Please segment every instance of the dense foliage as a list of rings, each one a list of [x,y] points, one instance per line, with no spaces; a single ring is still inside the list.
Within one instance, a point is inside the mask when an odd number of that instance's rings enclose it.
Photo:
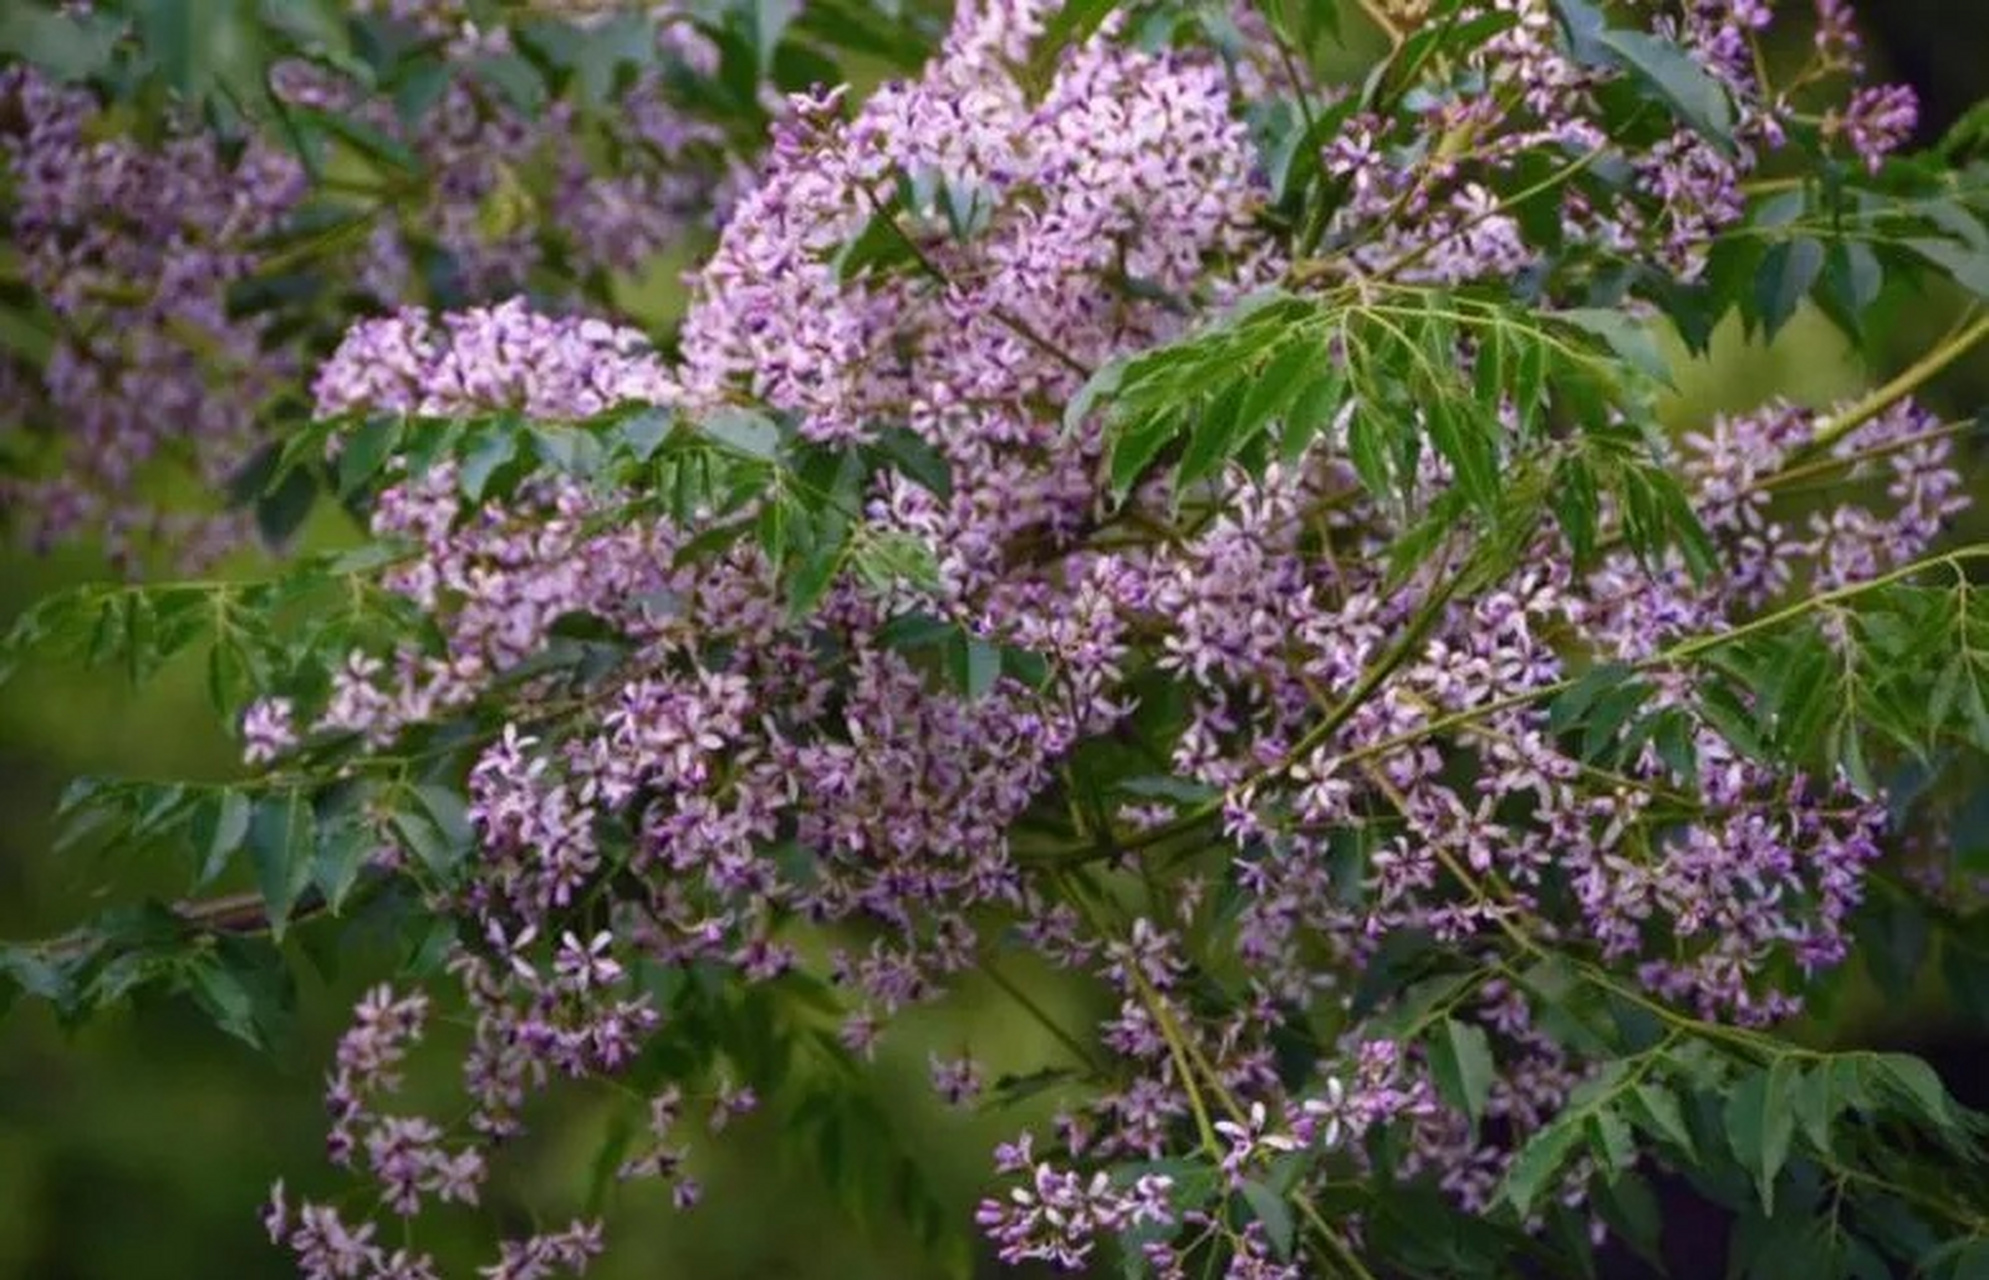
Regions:
[[[408,964],[362,1002],[328,1072],[329,1158],[367,1188],[338,1202],[274,1192],[266,1223],[307,1276],[431,1277],[421,1223],[479,1197],[542,1092],[586,1082],[629,1100],[601,1170],[691,1206],[690,1131],[768,1107],[856,1201],[896,1213],[964,1268],[964,1238],[845,1090],[900,1011],[985,980],[1061,1047],[1036,1073],[991,1079],[972,1055],[932,1060],[933,1088],[958,1105],[1054,1095],[1058,1120],[997,1150],[976,1225],[1002,1262],[1205,1276],[1581,1274],[1605,1236],[1658,1256],[1653,1176],[1679,1176],[1741,1217],[1734,1267],[1747,1275],[1970,1275],[1989,1265],[1984,1126],[1914,1057],[1805,1048],[1781,1032],[1860,947],[1903,985],[1932,948],[1966,1000],[1989,993],[1989,947],[1956,846],[1989,745],[1989,621],[1973,547],[1944,536],[1969,501],[1967,434],[1914,397],[1989,333],[1984,116],[1911,156],[1912,92],[1863,80],[1858,37],[1841,0],[1776,19],[1766,1],[1441,0],[1339,13],[1323,4],[965,0],[951,16],[847,0],[559,13],[498,5],[212,6],[135,2],[0,18],[0,120],[13,231],[0,324],[10,405],[7,499],[34,538],[99,537],[135,572],[154,550],[204,560],[258,535],[280,550],[320,500],[364,522],[364,543],[250,576],[89,587],[46,599],[15,626],[0,662],[52,651],[145,674],[195,649],[250,768],[227,782],[87,780],[65,802],[75,839],[189,855],[195,898],[120,908],[58,940],[0,949],[0,977],[76,1018],[149,989],[188,993],[234,1035],[264,1042],[288,997],[285,936],[397,932]],[[1728,321],[1771,336],[1807,304],[1863,344],[1905,298],[1953,295],[1956,326],[1862,400],[1821,409],[1778,402],[1667,434],[1655,410],[1664,383]],[[580,1272],[604,1244],[594,1213],[491,1244],[493,1278]],[[666,338],[613,320],[624,275],[667,249],[691,258],[688,309]],[[460,1055],[460,1098],[407,1096],[410,1054]],[[1104,1015],[1079,1025],[1037,997],[1054,973],[1096,992]],[[241,873],[253,894],[201,898]]]

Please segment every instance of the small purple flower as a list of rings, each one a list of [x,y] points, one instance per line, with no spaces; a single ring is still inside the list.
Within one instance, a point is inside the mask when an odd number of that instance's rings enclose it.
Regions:
[[[291,699],[278,697],[261,699],[251,704],[243,717],[242,734],[244,742],[243,760],[251,766],[269,763],[295,747],[298,739],[294,721],[294,707]]]
[[[1918,127],[1919,107],[1916,92],[1908,85],[1895,84],[1859,88],[1841,114],[1834,112],[1827,116],[1824,127],[1826,134],[1844,137],[1869,171],[1876,175],[1887,156],[1908,142]]]
[[[984,1086],[982,1070],[976,1059],[965,1056],[951,1060],[944,1060],[934,1051],[929,1056],[929,1070],[934,1090],[947,1105],[958,1108],[971,1105],[980,1095]]]

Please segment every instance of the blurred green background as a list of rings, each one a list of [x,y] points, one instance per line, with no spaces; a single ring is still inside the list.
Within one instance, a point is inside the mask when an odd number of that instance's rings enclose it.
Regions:
[[[276,1175],[305,1192],[339,1186],[322,1160],[321,1074],[356,993],[385,970],[389,958],[349,955],[327,976],[299,956],[300,1013],[294,1033],[273,1057],[226,1038],[187,1002],[153,1004],[65,1031],[45,1008],[23,1003],[0,1020],[0,1276],[55,1280],[177,1280],[182,1277],[281,1277],[293,1272],[262,1235],[255,1210]],[[53,856],[51,814],[62,787],[77,775],[220,776],[232,769],[233,751],[209,716],[198,672],[174,670],[138,695],[111,677],[38,667],[0,689],[0,938],[53,936],[114,895],[177,891],[184,879],[180,866],[133,867],[111,855]],[[592,1275],[626,1278],[924,1277],[937,1271],[892,1221],[852,1221],[809,1153],[784,1150],[773,1124],[749,1119],[697,1153],[692,1166],[707,1186],[704,1204],[684,1216],[672,1212],[661,1188],[632,1189],[610,1205],[611,1254]],[[1037,1028],[972,992],[895,1027],[870,1087],[938,1195],[966,1229],[991,1146],[1023,1117],[945,1112],[925,1088],[927,1050],[975,1052],[993,1071],[1026,1070],[1050,1056]],[[1748,347],[1728,333],[1715,359],[1686,369],[1672,416],[1682,425],[1777,394],[1822,404],[1865,386],[1869,373],[1827,325],[1804,316],[1772,348]],[[1870,0],[1864,8],[1875,62],[1918,84],[1935,129],[1989,89],[1989,0]],[[544,1116],[499,1179],[553,1215],[582,1196],[608,1116],[599,1097],[575,1096]],[[1890,1008],[1855,998],[1840,1006],[1828,1034],[1929,1046],[1954,1036],[1937,1007]],[[50,558],[0,557],[0,626],[47,590],[106,574],[100,560],[77,552]],[[1893,365],[1943,328],[1950,308],[1934,299],[1902,307],[1885,340]],[[1989,401],[1989,361],[1979,360],[1945,379],[1935,407],[1965,413]],[[502,1196],[462,1220],[459,1245],[524,1225]],[[321,541],[350,535],[329,517],[313,533]],[[667,309],[670,299],[648,289],[641,310]],[[448,1072],[446,1053],[429,1065]]]

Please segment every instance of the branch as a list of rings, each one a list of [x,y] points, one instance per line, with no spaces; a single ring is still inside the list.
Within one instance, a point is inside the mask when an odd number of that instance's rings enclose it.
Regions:
[[[259,892],[247,892],[204,899],[183,899],[161,907],[192,935],[252,937],[270,934],[274,927],[265,901]],[[85,956],[101,944],[118,942],[115,937],[104,937],[86,926],[51,939],[0,944],[0,949],[30,950],[51,959],[64,960]],[[329,913],[330,905],[316,886],[307,888],[290,911],[287,922],[292,925]],[[348,903],[359,900],[368,880],[379,883],[385,880],[384,873],[370,868],[363,872],[361,882],[346,899]]]
[[[1989,335],[1989,315],[1976,319],[1893,379],[1836,415],[1819,423],[1816,434],[1803,452],[1824,449],[1916,391],[1966,354],[1979,342]]]

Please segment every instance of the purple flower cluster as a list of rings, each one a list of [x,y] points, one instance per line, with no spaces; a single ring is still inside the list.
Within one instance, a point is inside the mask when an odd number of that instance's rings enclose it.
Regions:
[[[333,1121],[328,1147],[333,1162],[348,1168],[361,1161],[383,1190],[383,1204],[405,1218],[418,1213],[425,1198],[475,1204],[486,1172],[481,1151],[472,1145],[449,1151],[442,1130],[426,1117],[393,1115],[377,1110],[378,1101],[400,1088],[403,1059],[420,1039],[429,1006],[425,995],[398,996],[388,987],[370,991],[358,1007],[355,1022],[341,1040],[327,1098]],[[436,1276],[431,1259],[402,1249],[390,1253],[373,1241],[373,1224],[347,1226],[333,1206],[304,1202],[292,1215],[279,1182],[264,1217],[272,1240],[287,1245],[297,1256],[301,1272],[312,1280],[360,1276],[418,1280]]]
[[[1358,114],[1325,149],[1324,168],[1349,190],[1327,240],[1347,247],[1344,270],[1447,283],[1508,279],[1527,270],[1573,279],[1610,263],[1653,260],[1688,281],[1701,272],[1710,237],[1742,218],[1742,184],[1766,154],[1785,145],[1794,119],[1793,89],[1842,73],[1858,74],[1857,37],[1843,0],[1817,0],[1816,58],[1787,84],[1760,84],[1758,48],[1773,15],[1764,0],[1695,0],[1659,26],[1723,84],[1737,109],[1733,130],[1738,146],[1731,156],[1699,132],[1684,127],[1641,148],[1627,146],[1604,129],[1598,94],[1620,73],[1580,62],[1564,37],[1559,13],[1547,0],[1495,0],[1461,10],[1460,19],[1508,14],[1512,24],[1411,110],[1386,117]],[[1825,135],[1842,137],[1872,171],[1912,134],[1918,114],[1911,89],[1895,85],[1859,88],[1824,120]],[[1631,178],[1606,194],[1572,181],[1559,189],[1560,224],[1546,241],[1491,192],[1546,156],[1574,171],[1601,163],[1626,169]]]
[[[591,612],[648,633],[661,625],[646,603],[688,586],[689,577],[668,569],[676,541],[670,530],[643,524],[596,529],[604,498],[573,479],[535,479],[506,506],[465,502],[454,463],[443,463],[385,488],[372,514],[372,532],[419,548],[419,554],[388,572],[384,585],[424,610],[453,616],[446,652],[428,655],[409,648],[386,658],[357,652],[333,675],[331,698],[302,726],[289,699],[266,699],[249,708],[242,727],[249,763],[266,762],[296,746],[302,733],[355,732],[382,743],[405,725],[432,719],[471,700],[501,673],[541,649],[555,621],[570,613]],[[541,316],[516,301],[435,318],[417,308],[355,325],[319,373],[314,389],[320,415],[391,413],[440,418],[514,409],[546,422],[572,422],[627,403],[669,406],[681,398],[672,373],[637,331],[590,319]]]
[[[210,489],[223,487],[255,442],[257,409],[298,370],[294,359],[265,352],[266,321],[230,312],[227,291],[258,268],[257,239],[274,230],[305,192],[304,172],[287,153],[253,141],[232,161],[214,136],[177,126],[158,147],[101,133],[101,112],[89,92],[57,86],[29,67],[0,69],[0,146],[11,182],[11,234],[23,279],[43,299],[58,332],[38,371],[14,373],[18,395],[8,396],[7,426],[35,425],[59,430],[60,467],[47,478],[4,482],[0,503],[35,513],[41,546],[88,531],[101,533],[113,558],[127,561],[150,542],[176,546],[189,560],[209,559],[241,534],[238,520],[176,513],[143,492],[147,468],[164,460],[185,465]]]
[[[717,58],[712,45],[666,6],[652,11],[659,64],[648,67],[596,120],[563,98],[531,111],[497,81],[476,73],[479,60],[514,55],[511,31],[503,25],[480,25],[467,5],[448,0],[440,3],[366,5],[440,48],[448,59],[448,75],[435,103],[410,123],[391,102],[316,64],[290,63],[277,68],[279,89],[290,101],[340,111],[404,144],[422,162],[428,199],[386,209],[369,242],[362,283],[381,302],[393,303],[418,292],[411,272],[416,241],[432,242],[448,254],[457,291],[472,298],[501,296],[525,288],[555,246],[576,271],[630,269],[707,224],[730,203],[744,172],[719,128],[688,114],[665,93],[669,65],[709,75]],[[542,209],[534,207],[525,179],[543,169],[552,175]],[[614,154],[617,163],[606,168],[590,158],[590,142]]]
[[[1854,93],[1841,115],[1834,113],[1826,120],[1825,129],[1832,137],[1841,134],[1856,155],[1871,172],[1877,173],[1887,156],[1909,140],[1918,126],[1918,99],[1911,87],[1904,85],[1862,87]]]
[[[940,54],[918,79],[885,86],[845,119],[836,93],[795,103],[767,171],[700,274],[674,371],[621,330],[506,308],[435,318],[412,312],[357,327],[316,383],[321,412],[465,415],[505,406],[558,422],[631,398],[711,410],[747,396],[793,416],[808,441],[847,445],[901,424],[951,465],[947,496],[888,471],[865,493],[864,536],[913,538],[935,551],[939,583],[881,593],[843,573],[805,621],[784,608],[775,569],[753,542],[687,555],[708,519],[596,521],[619,497],[541,477],[505,503],[464,504],[445,466],[383,495],[374,528],[417,549],[388,583],[436,620],[436,647],[353,656],[323,706],[263,703],[249,719],[251,750],[267,759],[306,725],[382,742],[465,701],[540,648],[562,613],[596,614],[635,642],[633,659],[580,707],[540,705],[528,683],[468,775],[474,864],[451,910],[475,939],[452,958],[475,1020],[466,1072],[473,1135],[451,1152],[438,1129],[376,1110],[417,1014],[383,996],[364,1011],[331,1086],[337,1156],[367,1160],[389,1211],[475,1186],[468,1153],[517,1132],[526,1098],[552,1081],[620,1073],[663,1023],[642,971],[695,966],[758,983],[798,964],[797,926],[831,924],[826,965],[845,1002],[844,1045],[866,1052],[894,1015],[1019,947],[1112,993],[1110,1014],[1079,1032],[1098,1086],[1040,1154],[1026,1135],[996,1157],[1015,1185],[978,1214],[1004,1260],[1085,1267],[1103,1237],[1141,1226],[1181,1231],[1144,1247],[1157,1274],[1182,1275],[1197,1241],[1222,1238],[1235,1276],[1286,1275],[1262,1227],[1174,1200],[1166,1177],[1113,1178],[1109,1166],[1177,1155],[1188,1128],[1230,1192],[1286,1158],[1364,1163],[1373,1131],[1403,1134],[1402,1175],[1433,1178],[1469,1208],[1488,1204],[1518,1141],[1554,1120],[1594,1068],[1541,1028],[1535,997],[1499,970],[1542,948],[1565,948],[1702,1017],[1758,1025],[1798,1010],[1803,978],[1837,962],[1885,821],[1881,797],[1750,762],[1693,701],[1686,671],[1658,661],[1673,640],[1726,628],[1794,589],[1858,582],[1919,555],[1966,501],[1941,429],[1908,404],[1855,423],[1778,406],[1688,436],[1677,463],[1721,560],[1706,579],[1618,552],[1580,566],[1558,533],[1541,533],[1503,578],[1459,591],[1442,554],[1404,579],[1385,562],[1404,517],[1361,487],[1344,419],[1262,474],[1229,471],[1192,493],[1151,482],[1118,512],[1101,492],[1099,424],[1063,418],[1088,370],[1166,339],[1267,280],[1304,274],[1260,220],[1266,170],[1242,118],[1259,71],[1188,52],[1135,52],[1112,25],[1067,56],[1040,93],[1019,70],[1049,10],[1036,0],[965,4]],[[1322,161],[1353,193],[1333,233],[1369,286],[1512,275],[1539,253],[1478,180],[1538,147],[1594,148],[1596,75],[1563,55],[1540,4],[1526,3],[1476,73],[1493,89],[1430,95],[1419,136],[1458,136],[1469,163],[1404,151],[1403,121],[1352,120]],[[1569,240],[1607,254],[1653,254],[1689,276],[1735,204],[1746,165],[1681,132],[1633,156],[1620,203],[1566,208]],[[1496,1140],[1441,1100],[1421,1050],[1397,1040],[1353,992],[1393,941],[1427,936],[1480,974],[1452,1012],[1484,1035],[1499,1069],[1483,1106]],[[1646,662],[1654,706],[1683,716],[1691,763],[1651,746],[1607,770],[1562,745],[1543,697],[1588,664]],[[1738,97],[1750,146],[1774,146],[1782,118],[1750,80],[1763,5],[1699,3],[1675,32]],[[890,637],[912,611],[1047,663],[1040,684],[1002,669],[972,693],[934,679]],[[669,1179],[680,1205],[698,1198],[672,1137],[682,1096],[654,1099],[651,1138],[623,1172]],[[1148,773],[1115,813],[1072,780],[1133,740]],[[1775,497],[1819,456],[1840,484],[1799,526]],[[982,1076],[969,1052],[929,1065],[947,1101],[971,1100]],[[290,1237],[305,1262],[366,1237],[317,1218]],[[506,1247],[507,1276],[575,1256],[573,1240]],[[1317,1049],[1304,1080],[1280,1072],[1283,1037]],[[750,1105],[749,1094],[715,1083],[711,1128]]]
[[[441,417],[514,409],[540,420],[584,419],[627,401],[668,406],[680,398],[671,374],[641,332],[595,319],[550,317],[530,311],[522,300],[435,317],[419,307],[354,325],[319,373],[312,389],[321,418],[357,411]]]
[[[112,131],[116,113],[89,90],[59,86],[25,65],[0,70],[0,149],[10,181],[6,204],[23,277],[56,321],[51,350],[30,362],[0,361],[7,410],[0,429],[24,428],[53,437],[46,468],[0,483],[0,502],[30,515],[37,545],[94,536],[126,568],[147,548],[164,548],[183,564],[203,562],[249,539],[248,515],[187,505],[160,471],[191,471],[202,493],[224,493],[264,436],[270,406],[308,363],[311,327],[291,310],[243,310],[236,288],[298,269],[296,217],[312,213],[313,179],[277,129],[235,146],[191,116],[170,118],[159,143]],[[736,201],[752,175],[721,129],[686,112],[668,92],[672,74],[713,74],[716,50],[686,22],[664,8],[651,14],[658,58],[611,102],[592,114],[561,98],[530,112],[477,67],[512,50],[508,27],[479,27],[460,3],[367,5],[436,46],[447,61],[436,101],[408,118],[386,97],[322,63],[286,62],[273,68],[273,87],[283,101],[347,117],[404,147],[420,165],[420,180],[356,184],[366,203],[338,200],[353,221],[302,266],[341,272],[378,306],[410,304],[434,287],[470,300],[497,299],[529,287],[556,296],[577,294],[601,273],[638,269],[661,250],[703,233]],[[440,249],[446,271],[416,270]]]
[[[1087,367],[1134,339],[1155,340],[1181,327],[1166,307],[1129,296],[1129,280],[1168,294],[1198,289],[1209,264],[1244,251],[1249,212],[1261,193],[1245,129],[1236,115],[1219,65],[1137,53],[1102,39],[1070,54],[1042,102],[1029,102],[1008,59],[1023,57],[1049,6],[1020,4],[963,12],[944,49],[919,80],[883,87],[847,124],[833,121],[840,94],[800,103],[760,187],[740,206],[710,262],[700,271],[684,335],[686,385],[697,398],[719,398],[743,382],[762,401],[802,414],[804,433],[820,441],[862,438],[879,417],[903,420],[957,460],[959,474],[988,473],[989,486],[1060,485],[1042,497],[1086,500],[1080,476],[1022,478],[1014,455],[1050,441],[1025,412],[1003,409],[1036,395],[1069,395]],[[882,220],[937,272],[866,272],[847,282],[834,257],[866,227]],[[986,504],[983,492],[956,496],[955,520]],[[890,344],[905,349],[905,358],[881,363],[866,356]],[[914,175],[911,204],[896,193],[900,173]],[[950,221],[973,229],[965,243],[944,232]],[[1085,460],[1073,450],[1063,465],[1080,473]]]
[[[1175,1215],[1167,1196],[1173,1180],[1161,1174],[1143,1174],[1130,1188],[1115,1187],[1103,1171],[1089,1175],[1044,1163],[1019,1163],[1002,1171],[1026,1173],[1026,1183],[1012,1189],[1005,1200],[984,1200],[976,1218],[998,1247],[1001,1261],[1012,1264],[1041,1259],[1068,1270],[1082,1270],[1090,1260],[1096,1240],[1145,1223],[1171,1223]]]

